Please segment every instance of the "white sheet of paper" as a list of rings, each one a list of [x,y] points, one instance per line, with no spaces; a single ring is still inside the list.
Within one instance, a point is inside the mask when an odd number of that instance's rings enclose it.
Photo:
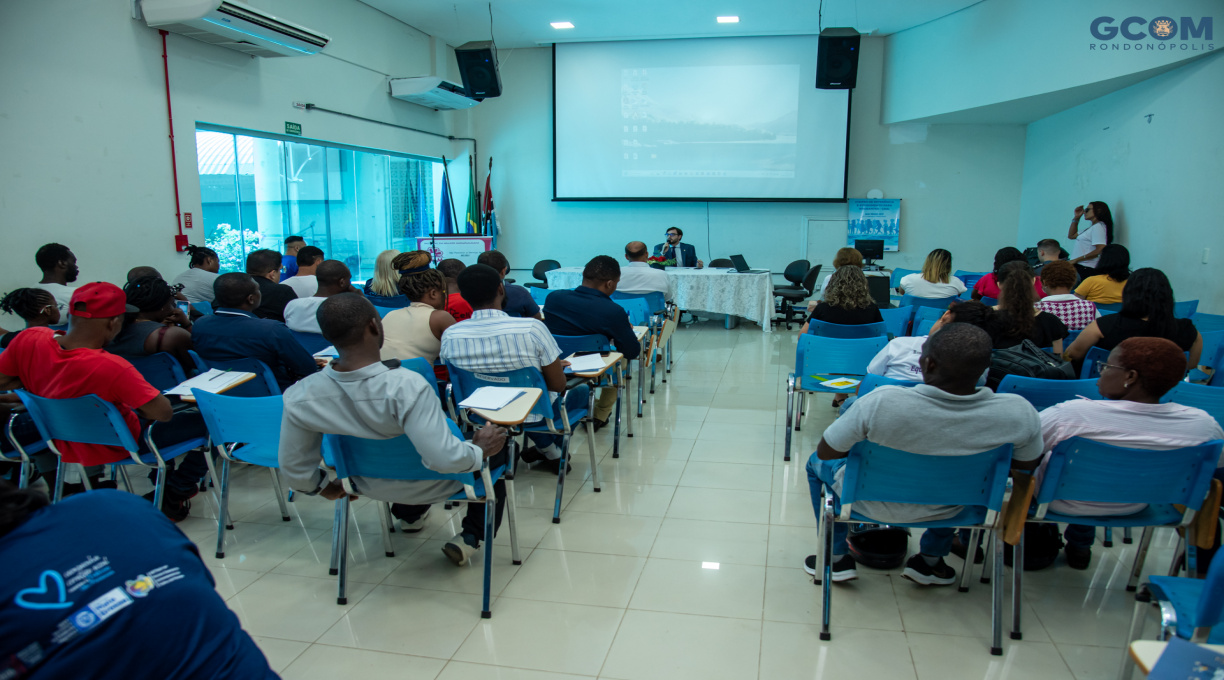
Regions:
[[[485,386],[479,388],[466,399],[459,403],[460,407],[493,411],[501,409],[525,393],[522,388]]]
[[[338,357],[338,352],[334,346],[329,346],[312,355],[315,357],[322,358],[333,358]]]
[[[237,371],[226,371],[219,369],[211,369],[207,372],[189,379],[170,389],[165,391],[165,394],[182,396],[191,394],[192,388],[200,389],[204,391],[216,394],[232,386],[254,377],[254,373]]]
[[[597,353],[592,355],[574,356],[564,359],[570,363],[569,370],[574,373],[580,373],[595,372],[601,370],[605,365],[605,358]]]

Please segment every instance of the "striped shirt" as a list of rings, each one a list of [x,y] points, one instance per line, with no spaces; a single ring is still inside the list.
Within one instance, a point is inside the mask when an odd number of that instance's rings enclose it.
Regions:
[[[529,367],[540,368],[555,362],[562,352],[543,322],[532,318],[515,318],[499,310],[482,309],[474,312],[471,318],[451,326],[442,335],[439,359],[467,371],[505,372]]]
[[[1213,417],[1203,410],[1174,403],[1148,404],[1123,400],[1096,400],[1079,399],[1058,404],[1040,412],[1045,456],[1036,474],[1039,484],[1050,453],[1058,443],[1075,435],[1111,445],[1157,451],[1196,445],[1218,439],[1224,439],[1224,431]],[[1142,511],[1147,504],[1120,504],[1074,501],[1056,501],[1049,504],[1052,511],[1072,515],[1127,515]],[[1159,465],[1159,454],[1152,454],[1150,465]],[[1224,457],[1217,466],[1224,467]],[[1135,474],[1142,474],[1143,470],[1135,470]]]

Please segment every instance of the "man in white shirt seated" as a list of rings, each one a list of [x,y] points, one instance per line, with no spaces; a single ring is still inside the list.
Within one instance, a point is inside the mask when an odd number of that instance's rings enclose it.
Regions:
[[[660,292],[667,298],[669,290],[668,277],[663,270],[653,268],[647,263],[648,251],[645,242],[635,241],[627,244],[625,248],[625,259],[629,262],[621,268],[621,277],[616,290],[624,293],[637,294]]]
[[[281,471],[293,490],[334,500],[346,492],[341,484],[320,467],[322,437],[324,433],[383,440],[406,434],[427,468],[444,473],[479,472],[482,460],[488,458],[494,467],[505,462],[506,430],[491,424],[479,429],[469,443],[452,436],[433,387],[416,372],[400,368],[398,360],[380,361],[383,334],[381,321],[373,305],[358,293],[344,293],[327,298],[320,306],[318,316],[324,338],[335,346],[340,355],[323,370],[286,389],[278,457]],[[443,502],[463,488],[459,482],[448,480],[409,481],[351,477],[348,484],[355,493],[391,504],[406,533],[420,532],[431,503]],[[484,509],[481,504],[470,504],[460,532],[441,549],[457,565],[467,564],[484,534]],[[500,526],[506,496],[503,480],[494,484],[496,496],[496,526]]]
[[[317,292],[312,296],[299,298],[291,301],[286,305],[285,312],[286,325],[292,330],[305,333],[322,333],[316,313],[323,301],[332,296],[342,293],[357,292],[351,284],[351,272],[343,262],[336,260],[326,260],[312,267],[316,273],[310,277],[318,280]],[[298,277],[291,277],[288,282]]]
[[[79,273],[76,257],[68,247],[57,243],[48,243],[38,249],[35,257],[37,266],[43,273],[43,277],[36,286],[51,293],[62,310],[70,309],[71,296],[76,287],[67,285],[77,280]]]
[[[322,250],[313,246],[304,246],[298,250],[296,257],[297,270],[294,276],[285,279],[282,283],[292,288],[299,298],[307,298],[312,296],[316,293],[318,285],[316,271],[320,263],[324,261],[324,254]]]
[[[827,487],[834,497],[834,512],[839,512],[845,461],[852,446],[864,440],[914,454],[934,456],[965,456],[984,452],[1008,443],[1014,445],[1012,469],[1029,470],[1036,468],[1042,453],[1041,421],[1035,409],[1018,394],[998,394],[975,384],[990,365],[992,342],[985,330],[963,323],[950,323],[929,338],[923,346],[920,362],[924,384],[913,387],[881,386],[857,401],[856,405],[826,429],[807,466],[812,501],[818,520],[823,516],[822,489]],[[909,559],[902,577],[922,585],[948,585],[955,582],[956,572],[942,560],[951,551],[955,528],[931,528],[922,533],[920,553]],[[864,501],[853,504],[857,512],[883,523],[906,523],[938,520],[956,516],[962,507]],[[840,523],[833,526],[832,581],[841,582],[857,578],[855,561],[848,553],[847,524]],[[808,573],[816,574],[816,556],[809,556],[804,563]]]

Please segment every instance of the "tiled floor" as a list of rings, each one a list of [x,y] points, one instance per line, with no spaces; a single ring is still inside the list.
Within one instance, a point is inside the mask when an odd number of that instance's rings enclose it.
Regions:
[[[384,557],[374,503],[364,500],[354,503],[356,528],[350,532],[349,604],[335,605],[336,579],[327,575],[333,507],[321,499],[302,497],[290,505],[293,521],[282,522],[264,469],[236,470],[231,505],[235,525],[223,560],[214,559],[215,510],[203,495],[182,527],[200,546],[222,594],[284,678],[552,679],[591,677],[623,679],[886,678],[1094,679],[1116,677],[1133,600],[1123,589],[1134,546],[1096,547],[1090,571],[1076,572],[1063,565],[1026,575],[1023,642],[1006,640],[1003,657],[989,656],[989,588],[975,583],[967,595],[950,588],[922,589],[892,573],[861,571],[858,581],[835,588],[832,642],[819,641],[820,591],[800,567],[817,538],[803,465],[834,413],[824,397],[812,404],[791,463],[783,463],[785,376],[794,360],[795,332],[762,333],[753,325],[730,331],[708,322],[676,333],[675,371],[653,396],[614,460],[610,428],[595,437],[603,490],[593,494],[585,440],[576,437],[574,471],[567,480],[562,524],[550,523],[556,478],[542,472],[522,471],[516,484],[522,566],[512,566],[506,526],[495,542],[493,617],[480,619],[481,561],[456,569],[439,550],[459,524],[454,512],[435,505],[427,530],[413,537],[393,533],[395,557]],[[1173,539],[1160,534],[1148,559],[1149,571],[1167,569]]]

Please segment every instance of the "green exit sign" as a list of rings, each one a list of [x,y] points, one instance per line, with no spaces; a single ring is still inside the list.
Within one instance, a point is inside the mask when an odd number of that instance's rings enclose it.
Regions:
[[[290,135],[301,136],[302,132],[301,124],[292,122],[285,122],[285,134]]]

